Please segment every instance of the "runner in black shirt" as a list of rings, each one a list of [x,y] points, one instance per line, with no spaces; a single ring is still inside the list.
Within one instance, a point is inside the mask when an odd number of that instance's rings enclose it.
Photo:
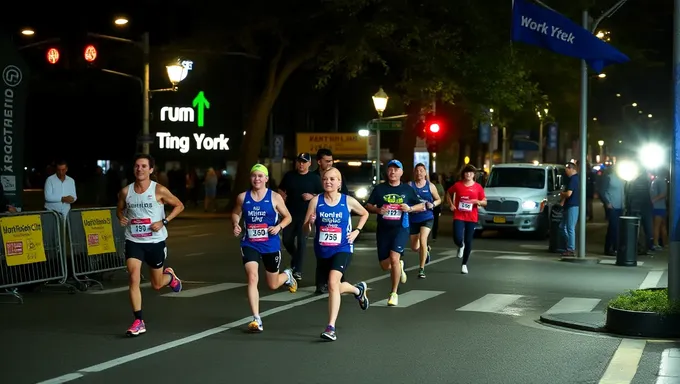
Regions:
[[[304,255],[306,247],[306,237],[303,232],[302,227],[305,220],[305,216],[309,202],[314,196],[323,193],[321,181],[317,173],[309,172],[309,168],[311,164],[311,157],[309,153],[300,153],[296,159],[295,170],[289,172],[284,175],[283,179],[279,185],[279,192],[284,198],[286,202],[286,206],[291,214],[292,220],[291,224],[283,230],[283,242],[286,249],[292,258],[291,265],[294,272],[293,275],[297,281],[302,281],[302,274]]]

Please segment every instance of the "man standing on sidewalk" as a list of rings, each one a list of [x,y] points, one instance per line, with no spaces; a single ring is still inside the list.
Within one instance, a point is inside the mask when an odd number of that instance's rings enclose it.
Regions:
[[[570,162],[566,164],[566,173],[569,178],[564,191],[560,193],[561,200],[560,204],[564,207],[564,211],[560,227],[565,237],[566,250],[562,254],[562,256],[574,256],[576,243],[575,230],[579,215],[580,184],[576,164]]]
[[[618,241],[618,227],[619,219],[623,212],[625,197],[625,182],[609,167],[602,176],[602,182],[600,192],[600,197],[605,207],[607,214],[608,223],[604,251],[604,255],[616,256]]]
[[[279,194],[281,194],[285,201],[292,218],[292,223],[283,230],[283,242],[286,249],[292,258],[291,266],[294,272],[293,275],[297,281],[302,281],[302,275],[304,256],[306,248],[306,237],[303,231],[303,225],[306,219],[305,216],[309,202],[314,196],[323,193],[321,182],[318,174],[308,171],[311,164],[311,157],[309,153],[300,153],[296,159],[295,166],[295,170],[290,171],[284,175],[283,179],[279,185]]]
[[[66,161],[59,161],[56,165],[56,172],[46,179],[44,188],[45,208],[59,213],[64,221],[67,220],[71,206],[77,199],[76,188],[74,179],[66,175],[68,168]]]

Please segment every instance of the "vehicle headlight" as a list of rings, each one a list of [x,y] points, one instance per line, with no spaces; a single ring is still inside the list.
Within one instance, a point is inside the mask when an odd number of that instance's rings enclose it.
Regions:
[[[368,195],[368,191],[367,189],[362,187],[356,190],[355,195],[357,198],[362,199],[366,198]]]
[[[537,203],[534,201],[525,201],[524,203],[523,201],[522,208],[525,209],[534,209],[538,207],[538,203]]]

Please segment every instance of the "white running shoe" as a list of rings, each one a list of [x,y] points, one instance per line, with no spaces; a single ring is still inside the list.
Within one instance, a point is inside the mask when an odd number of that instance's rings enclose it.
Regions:
[[[468,269],[466,265],[462,265],[461,272],[463,274],[468,274]]]
[[[465,246],[464,243],[462,247],[458,248],[457,257],[459,258],[463,258],[464,248],[465,250]]]

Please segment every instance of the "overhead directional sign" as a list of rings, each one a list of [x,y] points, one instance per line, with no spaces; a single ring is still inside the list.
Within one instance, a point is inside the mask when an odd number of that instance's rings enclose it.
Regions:
[[[205,109],[210,109],[210,103],[205,96],[204,92],[200,91],[197,96],[193,99],[192,105],[197,111],[197,123],[198,127],[203,127],[204,123]]]

